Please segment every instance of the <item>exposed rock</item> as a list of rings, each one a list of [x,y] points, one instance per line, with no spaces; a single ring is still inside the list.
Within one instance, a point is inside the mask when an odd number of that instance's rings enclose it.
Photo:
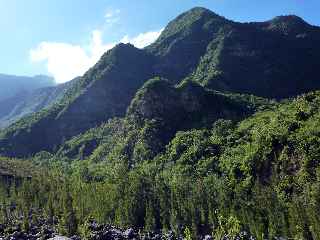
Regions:
[[[145,232],[138,231],[133,228],[128,228],[126,229],[117,227],[110,224],[100,224],[93,220],[89,221],[88,227],[89,235],[85,238],[81,238],[78,234],[71,237],[62,236],[61,233],[57,232],[57,225],[53,226],[43,217],[39,217],[36,223],[30,223],[28,230],[23,230],[18,222],[14,222],[4,224],[0,224],[0,240],[79,240],[83,239],[92,240],[163,240],[161,239],[170,240],[184,240],[184,235],[176,235],[173,231],[163,232],[161,230],[157,231]],[[255,240],[248,232],[243,231],[234,239]],[[198,236],[197,239],[206,240],[213,240],[212,236],[208,235],[203,236]],[[228,236],[224,236],[223,240],[229,240]],[[275,238],[279,240],[283,238]]]
[[[205,235],[204,239],[202,240],[213,240],[212,236],[208,235]]]
[[[124,233],[124,237],[126,237],[128,239],[133,239],[137,237],[137,235],[133,229],[131,228],[127,229]]]
[[[63,236],[55,236],[55,237],[48,239],[51,240],[72,240],[70,238]]]

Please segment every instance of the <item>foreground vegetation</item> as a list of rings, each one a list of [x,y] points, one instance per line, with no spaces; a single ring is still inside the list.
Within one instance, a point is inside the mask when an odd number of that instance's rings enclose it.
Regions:
[[[2,184],[0,195],[2,206],[8,206],[16,204],[15,212],[27,218],[30,209],[37,209],[49,219],[58,219],[57,227],[61,233],[72,235],[76,233],[86,236],[86,224],[92,218],[101,223],[110,223],[122,227],[133,226],[144,231],[171,230],[178,234],[189,233],[192,238],[211,233],[217,240],[226,234],[232,239],[244,230],[259,239],[271,239],[277,237],[300,239],[320,239],[320,162],[320,92],[314,92],[257,113],[238,123],[227,120],[217,120],[213,126],[178,132],[175,136],[163,149],[156,144],[157,138],[155,123],[147,121],[138,128],[128,129],[125,119],[116,119],[73,140],[73,148],[77,145],[84,146],[85,139],[95,139],[100,131],[104,131],[98,146],[89,154],[83,154],[83,148],[74,148],[80,151],[71,158],[67,156],[66,146],[55,155],[43,152],[38,154],[31,160],[37,171],[33,171],[33,176],[19,184]],[[9,217],[8,212],[2,207],[0,221],[7,222]],[[36,221],[35,213],[32,221]]]

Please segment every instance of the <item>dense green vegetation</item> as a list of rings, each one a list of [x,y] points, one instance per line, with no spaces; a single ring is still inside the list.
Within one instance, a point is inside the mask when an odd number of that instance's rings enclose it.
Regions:
[[[169,141],[173,138],[177,131],[211,126],[216,120],[221,118],[234,120],[236,121],[242,119],[260,109],[272,107],[273,103],[264,99],[252,96],[242,95],[232,95],[215,92],[204,88],[195,83],[186,81],[175,87],[168,80],[156,78],[149,81],[138,91],[131,104],[124,119],[114,119],[99,127],[90,130],[71,139],[63,144],[57,153],[60,158],[84,158],[93,153],[91,157],[96,162],[101,162],[111,151],[116,151],[120,154],[124,153],[129,161],[136,161],[132,159],[144,158],[142,151],[146,151],[153,156],[161,151]],[[125,149],[120,145],[125,141],[131,146],[131,150]]]
[[[319,200],[320,194],[319,181],[320,131],[318,124],[320,117],[320,92],[305,95],[294,100],[285,102],[256,114],[238,123],[228,120],[219,120],[209,127],[178,132],[165,148],[156,153],[150,153],[150,147],[156,143],[147,138],[152,137],[153,123],[149,122],[141,128],[135,144],[132,130],[126,133],[126,139],[116,132],[122,129],[125,120],[114,120],[103,126],[100,131],[94,129],[68,143],[69,146],[83,145],[83,141],[90,140],[90,136],[105,138],[103,143],[92,153],[76,159],[62,158],[44,153],[38,154],[32,161],[40,167],[50,166],[51,171],[35,173],[33,178],[16,189],[11,189],[11,196],[2,200],[8,203],[12,200],[18,204],[17,211],[22,211],[26,206],[40,208],[49,216],[53,215],[61,219],[60,223],[66,234],[72,234],[76,231],[83,232],[88,218],[92,217],[101,222],[108,222],[123,226],[133,226],[146,230],[165,229],[183,233],[187,225],[193,237],[201,233],[213,233],[216,237],[220,234],[236,234],[243,230],[248,231],[259,239],[283,236],[298,239],[316,239],[320,237]],[[68,226],[73,222],[76,226]]]
[[[313,69],[319,67],[320,48],[314,43],[320,40],[320,31],[296,16],[285,16],[261,23],[235,23],[202,8],[195,8],[183,14],[169,24],[155,43],[144,49],[137,49],[131,45],[120,44],[106,53],[96,65],[74,83],[59,103],[49,108],[22,119],[0,133],[0,154],[9,157],[23,157],[27,160],[0,158],[0,175],[6,181],[0,181],[0,223],[15,222],[25,229],[44,217],[62,233],[69,236],[79,233],[84,239],[89,238],[88,222],[94,219],[101,223],[110,223],[122,227],[134,227],[142,231],[173,231],[176,236],[182,235],[187,239],[196,239],[209,233],[215,239],[249,239],[250,234],[259,239],[320,239],[320,91],[305,93],[320,88],[320,83]]]
[[[84,76],[76,80],[72,86],[58,103],[49,108],[31,115],[18,121],[0,133],[0,139],[1,153],[7,156],[12,156],[25,157],[36,153],[42,150],[53,151],[64,141],[78,134],[102,123],[112,117],[123,116],[135,93],[149,77],[153,77],[149,71],[153,59],[148,54],[130,45],[120,44],[113,49],[107,52],[94,67],[89,70]],[[29,141],[36,138],[40,141]]]

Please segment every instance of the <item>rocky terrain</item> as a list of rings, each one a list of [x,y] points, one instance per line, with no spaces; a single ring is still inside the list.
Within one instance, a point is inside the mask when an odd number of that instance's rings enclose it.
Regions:
[[[22,230],[20,225],[13,226],[7,225],[0,225],[0,240],[49,240],[47,239],[56,240],[79,240],[83,239],[96,240],[165,240],[179,240],[188,239],[182,234],[178,237],[174,232],[170,231],[166,233],[158,232],[144,232],[138,231],[132,228],[124,229],[119,228],[108,224],[103,225],[99,224],[92,220],[88,222],[86,236],[82,238],[76,235],[69,237],[62,236],[56,231],[54,227],[42,218],[38,223],[30,225],[28,230]],[[246,232],[242,232],[235,240],[247,240],[254,240],[253,236],[249,236]],[[199,236],[198,237],[199,240],[213,240],[213,237],[209,235]],[[225,240],[229,240],[228,236],[225,236],[221,239]]]

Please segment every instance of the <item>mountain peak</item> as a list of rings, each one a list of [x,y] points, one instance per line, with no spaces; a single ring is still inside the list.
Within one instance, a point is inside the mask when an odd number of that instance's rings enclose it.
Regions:
[[[183,13],[169,23],[165,29],[162,33],[157,42],[160,42],[171,37],[176,35],[180,33],[182,33],[186,34],[195,30],[198,28],[202,28],[206,25],[213,22],[214,21],[218,23],[218,24],[222,23],[229,22],[228,20],[223,17],[216,14],[210,10],[202,7],[195,7]]]
[[[183,15],[195,14],[202,15],[209,15],[221,18],[224,18],[220,16],[219,15],[208,9],[203,7],[194,7],[182,14]]]
[[[228,20],[221,16],[217,14],[210,10],[203,7],[195,7],[179,15],[177,18],[170,22],[168,26],[172,25],[173,23],[177,23],[181,24],[182,21],[186,23],[186,25],[196,22],[200,20],[207,21],[215,19],[215,20],[219,20],[228,21]]]
[[[305,31],[311,27],[311,25],[309,24],[300,17],[295,15],[285,15],[281,16],[278,16],[269,21],[268,22],[268,27],[266,27],[270,30],[277,31],[281,32],[285,34],[297,34],[301,33]]]
[[[136,48],[135,46],[130,43],[121,43],[123,42],[119,43],[113,48],[115,50],[127,48]]]
[[[205,8],[199,7],[195,7],[186,12],[183,13],[169,23],[161,34],[157,41],[146,48],[147,51],[160,58],[162,63],[156,66],[157,74],[176,82],[184,78],[195,68],[198,63],[200,58],[205,52],[208,45],[223,29],[232,24],[232,22],[220,16]],[[158,74],[158,72],[165,72],[168,74],[164,75]],[[167,68],[164,70],[164,65]]]
[[[294,23],[307,24],[309,23],[307,23],[300,17],[296,15],[281,15],[276,17],[271,20],[273,22],[281,22]]]
[[[104,57],[111,55],[116,55],[114,54],[118,55],[116,54],[126,53],[129,49],[129,51],[133,49],[136,50],[138,50],[135,46],[129,43],[119,43],[116,45],[111,49],[104,54]]]

